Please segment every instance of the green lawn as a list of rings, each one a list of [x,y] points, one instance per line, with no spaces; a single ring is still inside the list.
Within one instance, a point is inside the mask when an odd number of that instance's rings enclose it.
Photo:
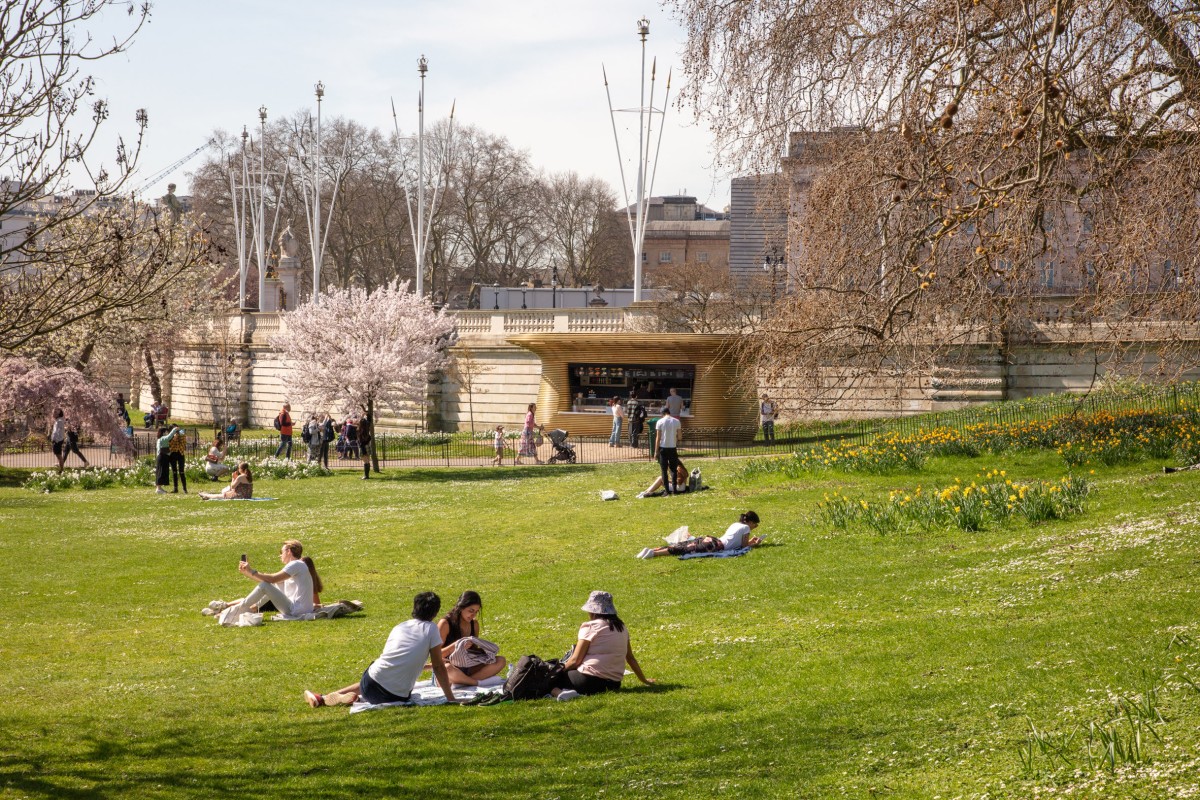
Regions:
[[[1059,477],[1065,471],[1052,453],[934,460],[920,476],[838,477],[736,483],[737,460],[703,465],[714,491],[671,499],[633,499],[654,474],[646,465],[391,471],[365,484],[352,476],[258,483],[277,503],[218,504],[124,488],[39,495],[16,487],[13,473],[0,474],[0,590],[7,599],[0,625],[0,798],[282,797],[565,798],[588,797],[1049,797],[1053,796],[1179,798],[1200,785],[1200,694],[1183,679],[1200,677],[1200,628],[1197,624],[1198,473],[1162,476],[1160,462],[1100,471],[1087,515],[1072,521],[967,534],[835,532],[815,521],[814,504],[832,487],[881,498],[892,488],[941,485],[997,466],[1017,478]],[[308,709],[300,692],[349,684],[378,653],[391,627],[408,616],[414,592],[433,588],[448,604],[468,587],[482,592],[484,633],[512,660],[527,652],[556,657],[572,642],[590,589],[611,590],[644,669],[659,685],[570,702],[390,710],[349,716],[344,709]],[[223,630],[197,612],[210,598],[238,596],[250,586],[234,569],[240,552],[266,567],[289,536],[303,540],[327,584],[326,598],[361,598],[367,612],[342,620]],[[771,545],[738,560],[638,561],[633,554],[685,523],[696,533],[718,533],[746,507],[759,512]],[[1112,733],[1115,697],[1142,698],[1150,686],[1153,723],[1144,725],[1142,761],[1109,770],[1087,761],[1084,732],[1065,744],[1057,738],[1095,722]],[[1021,762],[1032,722],[1042,733],[1031,770]],[[622,494],[618,502],[600,502],[598,491],[611,488]]]

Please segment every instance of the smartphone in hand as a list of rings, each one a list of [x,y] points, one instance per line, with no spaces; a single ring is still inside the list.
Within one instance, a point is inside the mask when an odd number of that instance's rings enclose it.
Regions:
[[[240,560],[244,563],[248,561],[247,556],[244,552],[241,556]]]

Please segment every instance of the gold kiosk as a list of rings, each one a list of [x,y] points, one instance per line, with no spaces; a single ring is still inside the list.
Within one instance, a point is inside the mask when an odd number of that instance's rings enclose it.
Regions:
[[[580,334],[547,333],[514,335],[507,340],[538,355],[542,366],[537,419],[548,428],[561,428],[577,435],[608,436],[613,422],[607,405],[613,396],[625,403],[635,391],[651,416],[656,416],[672,387],[685,402],[681,419],[685,427],[735,429],[748,440],[754,437],[759,420],[752,376],[745,374],[729,350],[730,336],[715,334],[654,334],[628,333]]]

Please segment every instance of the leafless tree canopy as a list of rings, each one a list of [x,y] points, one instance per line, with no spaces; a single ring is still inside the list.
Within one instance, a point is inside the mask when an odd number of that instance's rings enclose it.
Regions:
[[[785,168],[801,191],[800,225],[791,231],[790,293],[757,341],[767,363],[796,365],[835,357],[866,370],[901,369],[949,344],[1036,337],[1039,323],[1090,323],[1088,333],[1116,349],[1150,329],[1161,347],[1196,340],[1200,222],[1200,4],[1179,0],[924,0],[900,4],[877,0],[753,0],[725,3],[677,0],[672,4],[689,32],[684,65],[691,79],[684,95],[713,126],[728,162],[745,167],[773,168],[786,145]]]
[[[138,305],[159,288],[159,278],[170,266],[153,255],[154,247],[143,235],[133,236],[131,228],[141,223],[117,212],[100,214],[98,224],[83,226],[73,224],[118,196],[134,168],[148,116],[141,110],[132,121],[137,139],[130,145],[122,139],[106,163],[92,147],[109,111],[105,99],[95,97],[95,82],[85,71],[89,62],[123,53],[148,17],[149,6],[115,0],[55,0],[48,2],[1,0],[0,5],[0,199],[0,218],[7,223],[0,237],[0,351],[12,351],[86,317]],[[87,27],[106,15],[127,16],[124,38],[101,42],[92,39]],[[138,237],[141,256],[132,262],[124,260],[135,246],[133,240]],[[84,190],[67,195],[69,188]]]
[[[533,166],[529,154],[514,147],[507,139],[474,126],[455,124],[452,136],[444,119],[426,130],[427,179],[438,188],[438,202],[425,208],[429,223],[426,288],[452,302],[466,302],[471,284],[512,284],[549,275],[551,265],[557,265],[564,283],[620,285],[628,279],[630,259],[621,247],[623,232],[609,224],[616,198],[604,182],[568,173],[548,176]],[[417,158],[411,140],[365,128],[352,120],[334,119],[323,128],[323,201],[328,208],[336,178],[341,177],[323,269],[325,282],[342,288],[358,284],[369,290],[397,278],[412,279],[416,262],[409,217],[416,217]],[[311,139],[309,114],[303,112],[270,124],[267,129],[268,215],[279,205],[281,222],[292,219],[294,233],[308,244],[299,162],[308,156],[298,144]],[[213,238],[233,273],[237,269],[228,170],[241,170],[241,139],[217,131],[213,157],[194,174],[193,187],[195,207],[213,220]],[[309,247],[301,248],[301,261],[309,263]],[[256,150],[250,157],[257,170]]]

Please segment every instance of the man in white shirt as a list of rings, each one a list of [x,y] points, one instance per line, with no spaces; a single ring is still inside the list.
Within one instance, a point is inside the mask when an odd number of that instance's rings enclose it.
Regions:
[[[245,597],[221,609],[221,620],[234,619],[247,612],[255,611],[269,600],[282,617],[298,617],[311,613],[314,609],[314,592],[312,576],[302,558],[303,546],[298,540],[288,540],[283,543],[279,556],[284,568],[275,573],[264,573],[250,567],[246,561],[239,562],[238,571],[259,584]]]
[[[681,428],[681,423],[677,414],[672,413],[668,405],[663,408],[664,415],[656,425],[655,449],[662,476],[663,488],[667,495],[680,493],[677,477],[677,468],[681,464],[677,452],[677,443]]]
[[[351,704],[361,697],[365,702],[376,704],[407,701],[426,663],[430,663],[433,672],[448,702],[456,702],[441,653],[442,638],[436,624],[432,622],[440,609],[440,598],[434,592],[424,592],[414,597],[413,618],[393,627],[381,654],[363,673],[359,681],[335,692],[320,694],[306,690],[303,696],[311,707]]]

